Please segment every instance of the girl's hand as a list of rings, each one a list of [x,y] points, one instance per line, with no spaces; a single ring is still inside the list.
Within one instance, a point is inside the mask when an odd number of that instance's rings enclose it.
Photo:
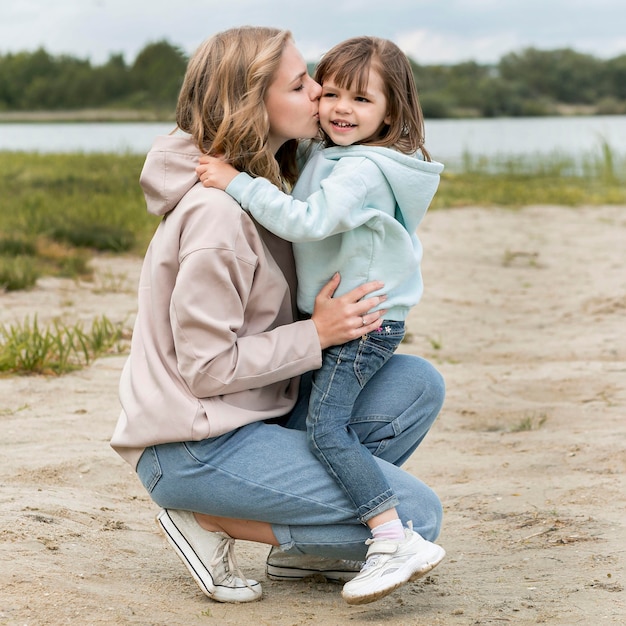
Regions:
[[[385,284],[377,280],[366,283],[337,298],[332,297],[340,282],[340,276],[337,272],[333,277],[320,291],[316,298],[312,317],[318,333],[322,349],[350,341],[378,329],[383,318],[386,310],[369,311],[385,300],[386,296],[378,296],[364,297],[368,294],[381,289]]]
[[[205,187],[214,187],[224,191],[228,185],[240,172],[219,158],[207,155],[203,155],[200,159],[200,164],[196,169],[197,176]]]

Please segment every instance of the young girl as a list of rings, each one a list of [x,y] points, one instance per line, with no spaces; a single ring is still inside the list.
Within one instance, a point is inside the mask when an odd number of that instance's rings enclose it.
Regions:
[[[350,425],[353,406],[366,383],[388,360],[404,337],[404,319],[423,294],[420,267],[422,249],[415,232],[435,193],[443,166],[431,160],[424,146],[423,119],[411,67],[405,55],[393,42],[373,37],[357,37],[338,44],[325,55],[316,70],[315,79],[323,86],[318,112],[324,141],[311,143],[304,157],[308,159],[290,197],[264,178],[242,173],[218,158],[203,157],[197,171],[204,185],[225,190],[265,228],[294,244],[298,283],[298,307],[310,316],[317,292],[338,270],[342,278],[337,294],[347,293],[365,280],[382,280],[387,300],[361,317],[363,326],[384,313],[379,328],[345,344],[325,349],[322,367],[314,374],[307,418],[308,444],[355,505],[359,518],[372,530],[366,561],[358,576],[345,584],[342,595],[352,605],[375,601],[401,585],[428,572],[444,558],[444,549],[413,532],[410,520],[404,528],[395,507],[400,503],[370,451],[361,443]]]

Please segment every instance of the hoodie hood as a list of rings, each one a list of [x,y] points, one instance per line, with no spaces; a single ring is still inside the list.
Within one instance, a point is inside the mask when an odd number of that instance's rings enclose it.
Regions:
[[[198,163],[201,153],[189,135],[168,135],[157,137],[147,155],[140,177],[140,183],[145,196],[148,212],[154,215],[161,216],[172,210],[186,193],[199,181],[195,169]]]
[[[440,175],[444,168],[443,164],[435,161],[425,161],[421,154],[407,155],[391,148],[353,145],[355,146],[325,148],[323,152],[325,157],[332,160],[338,160],[345,157],[365,157],[374,162],[380,169],[392,190],[397,202],[396,217],[405,227],[407,231],[413,233],[423,218],[437,190],[440,179]]]

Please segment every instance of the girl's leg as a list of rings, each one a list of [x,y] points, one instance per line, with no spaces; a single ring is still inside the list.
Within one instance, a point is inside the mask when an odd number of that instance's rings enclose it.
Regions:
[[[445,396],[445,386],[443,378],[431,364],[425,360],[411,355],[394,354],[391,358],[369,381],[356,402],[351,426],[358,434],[360,439],[373,454],[397,465],[404,463],[416,449],[430,429],[440,410]],[[310,381],[304,376],[299,403],[290,416],[288,426],[292,428],[303,428],[302,406],[306,401]],[[419,525],[412,513],[399,506],[400,516],[405,522],[411,518],[414,522],[415,530],[431,541],[438,535],[419,529]]]
[[[358,432],[360,439],[374,455],[399,466],[407,460],[425,437],[442,407],[445,395],[445,383],[438,371],[426,360],[412,355],[394,354],[389,360],[369,381],[357,399],[351,422],[351,427]],[[285,424],[289,428],[305,430],[306,410],[310,386],[310,375],[302,378],[301,393],[297,404]]]
[[[321,368],[313,372],[306,423],[309,447],[329,473],[344,490],[357,512],[359,518],[363,523],[380,513],[393,509],[398,503],[397,498],[368,448],[361,443],[359,435],[351,426],[355,402],[370,379],[393,354],[393,346],[399,344],[403,333],[403,324],[395,322],[393,327],[400,326],[395,333],[379,338],[374,333],[339,346],[333,346],[325,351]]]

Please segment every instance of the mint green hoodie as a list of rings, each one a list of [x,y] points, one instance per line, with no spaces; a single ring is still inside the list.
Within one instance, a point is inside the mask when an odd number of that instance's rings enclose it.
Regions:
[[[313,145],[304,168],[291,196],[284,193],[264,178],[254,178],[241,172],[225,190],[270,231],[293,243],[298,279],[298,306],[301,311],[312,314],[315,296],[337,270],[341,275],[341,283],[336,295],[340,295],[370,280],[380,280],[386,284],[380,292],[387,294],[387,300],[378,307],[387,309],[385,319],[404,320],[412,306],[420,300],[423,290],[421,271],[422,247],[415,231],[425,214],[437,189],[443,165],[387,148],[363,146],[321,148]]]

